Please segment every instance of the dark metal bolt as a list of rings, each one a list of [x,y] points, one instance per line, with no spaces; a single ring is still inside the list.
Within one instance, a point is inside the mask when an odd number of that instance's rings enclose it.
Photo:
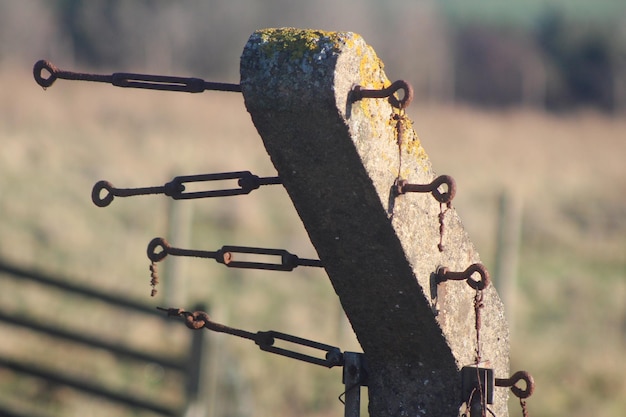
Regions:
[[[325,356],[327,362],[333,366],[342,366],[344,362],[344,356],[342,352],[337,348],[338,349],[333,349],[328,351]]]
[[[227,265],[232,261],[233,257],[232,253],[230,252],[224,252],[222,255],[224,264]]]

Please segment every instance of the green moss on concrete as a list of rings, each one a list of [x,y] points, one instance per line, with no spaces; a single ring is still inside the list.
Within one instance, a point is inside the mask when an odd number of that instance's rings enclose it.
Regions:
[[[310,30],[291,28],[274,28],[260,30],[256,32],[261,40],[261,49],[265,55],[269,56],[283,52],[288,52],[291,60],[299,60],[305,58],[312,60],[316,54],[327,53],[337,53],[351,37],[349,33],[343,32],[330,32],[318,30]]]

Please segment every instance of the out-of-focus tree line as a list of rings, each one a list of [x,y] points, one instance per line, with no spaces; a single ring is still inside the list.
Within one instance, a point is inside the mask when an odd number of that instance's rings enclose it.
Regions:
[[[154,73],[189,75],[236,82],[240,53],[250,33],[259,28],[291,26],[358,32],[371,44],[385,63],[389,78],[407,78],[414,86],[421,101],[462,102],[491,107],[523,105],[561,111],[591,106],[609,112],[626,108],[626,4],[623,0],[573,1],[557,0],[542,2],[543,7],[529,7],[504,14],[492,0],[476,0],[460,9],[454,0],[393,0],[382,2],[375,0],[324,0],[301,2],[285,0],[174,1],[164,0],[61,0],[55,1],[33,0],[16,1],[0,0],[0,64],[9,61],[29,62],[44,57],[67,69],[96,69],[114,71],[146,71]],[[537,1],[519,2],[536,6]]]

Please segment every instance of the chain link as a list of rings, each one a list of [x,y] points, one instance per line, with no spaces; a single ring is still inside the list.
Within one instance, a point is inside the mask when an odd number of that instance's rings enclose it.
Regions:
[[[151,290],[151,297],[153,297],[157,294],[158,290],[156,288],[159,282],[159,278],[158,274],[157,263],[153,261],[152,261],[149,268],[151,277],[150,284],[152,289]]]

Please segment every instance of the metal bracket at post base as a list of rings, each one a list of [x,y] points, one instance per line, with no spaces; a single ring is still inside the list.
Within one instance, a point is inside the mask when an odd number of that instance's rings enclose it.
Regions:
[[[479,417],[484,415],[483,411],[487,404],[493,404],[495,379],[494,378],[494,370],[489,368],[482,368],[475,366],[466,366],[461,369],[461,374],[462,382],[461,386],[462,396],[462,402],[467,404],[469,408],[470,417]]]
[[[344,360],[342,381],[345,386],[344,396],[345,396],[344,404],[345,406],[344,417],[360,417],[360,406],[361,386],[368,386],[368,376],[366,359],[364,353],[348,352],[344,352],[343,357]]]

